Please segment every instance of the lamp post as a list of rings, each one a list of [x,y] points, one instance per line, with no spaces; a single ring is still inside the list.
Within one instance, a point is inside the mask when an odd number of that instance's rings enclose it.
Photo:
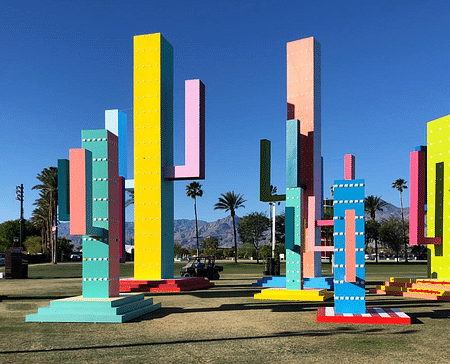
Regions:
[[[21,202],[20,213],[20,233],[19,242],[20,246],[22,246],[23,240],[23,184],[19,185],[21,186],[16,186],[16,200],[18,200]]]

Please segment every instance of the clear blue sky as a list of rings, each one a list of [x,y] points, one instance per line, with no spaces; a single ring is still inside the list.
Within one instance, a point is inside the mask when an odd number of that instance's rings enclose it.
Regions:
[[[450,2],[444,1],[229,1],[65,1],[5,1],[0,2],[0,178],[0,221],[19,218],[19,202],[14,199],[15,185],[23,183],[25,187],[25,217],[30,218],[37,192],[30,189],[37,183],[36,176],[44,167],[56,166],[58,158],[67,158],[69,148],[80,148],[81,129],[99,129],[104,127],[104,109],[119,109],[126,111],[132,129],[132,43],[134,35],[161,32],[174,47],[175,73],[175,163],[183,165],[184,143],[184,79],[200,78],[206,86],[206,178],[203,182],[204,195],[198,202],[198,217],[209,222],[227,215],[212,208],[221,193],[233,190],[247,198],[246,208],[238,211],[239,216],[254,211],[267,211],[267,204],[259,201],[259,139],[266,138],[272,141],[272,181],[282,193],[285,187],[286,51],[286,42],[314,35],[322,45],[322,154],[324,158],[324,186],[326,198],[334,179],[343,179],[343,155],[349,153],[356,155],[357,178],[366,179],[366,194],[380,195],[389,202],[399,205],[398,193],[390,184],[399,177],[409,181],[409,154],[415,146],[426,143],[426,122],[450,113],[450,22]],[[175,182],[175,218],[193,218],[193,202],[185,194],[186,181]],[[133,177],[132,146],[130,139],[128,177]],[[409,194],[405,192],[405,206],[409,205]]]

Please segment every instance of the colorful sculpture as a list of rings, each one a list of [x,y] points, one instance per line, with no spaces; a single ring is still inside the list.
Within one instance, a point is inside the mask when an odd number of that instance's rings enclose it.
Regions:
[[[121,291],[180,290],[180,286],[191,289],[208,287],[214,285],[203,278],[188,282],[186,279],[173,280],[174,268],[173,254],[174,234],[174,203],[173,180],[205,179],[205,87],[199,79],[185,81],[185,164],[181,166],[173,166],[173,49],[169,42],[159,33],[134,36],[134,194],[135,235],[134,244],[134,279],[121,280]]]
[[[323,195],[322,178],[320,98],[320,44],[312,37],[287,43],[287,113],[288,119],[286,126],[286,195],[270,195],[270,140],[261,140],[260,200],[265,202],[286,200],[285,220],[286,232],[285,238],[286,254],[286,277],[283,285],[287,291],[297,290],[295,294],[298,299],[323,300],[332,297],[325,289],[333,287],[332,277],[321,277],[321,251],[331,251],[333,247],[322,247],[320,239],[320,226],[328,224],[321,220]],[[279,289],[264,290],[254,297],[260,299],[289,299],[295,292],[285,292]],[[316,290],[303,291],[303,288],[319,288]],[[281,283],[280,279],[273,280]]]
[[[121,224],[123,213],[120,208],[122,198],[122,187],[118,173],[119,164],[118,137],[107,130],[84,130],[82,134],[82,149],[70,149],[70,160],[59,160],[58,165],[64,167],[59,172],[59,184],[63,192],[62,209],[66,217],[70,217],[70,231],[72,235],[82,235],[83,254],[82,287],[82,296],[53,301],[46,307],[39,308],[38,313],[25,316],[27,322],[124,322],[148,313],[159,308],[161,304],[153,304],[152,298],[145,300],[143,295],[119,295],[119,271]],[[70,185],[69,194],[62,186]],[[67,205],[67,195],[71,204]]]
[[[410,245],[427,245],[428,254],[427,265],[427,278],[398,278],[392,277],[382,285],[378,286],[376,293],[432,300],[450,301],[450,254],[449,229],[445,228],[450,225],[450,218],[446,207],[450,201],[446,193],[449,189],[445,171],[450,162],[449,154],[450,146],[449,142],[450,132],[450,115],[427,122],[427,146],[418,146],[410,155]],[[427,233],[425,233],[425,211],[427,220]]]

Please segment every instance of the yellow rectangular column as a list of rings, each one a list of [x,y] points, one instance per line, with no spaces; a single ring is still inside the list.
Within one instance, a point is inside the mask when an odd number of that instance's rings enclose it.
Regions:
[[[173,278],[173,182],[164,180],[163,172],[165,166],[173,166],[173,50],[171,45],[164,39],[160,33],[134,36],[134,179],[135,249],[134,278],[144,280]]]

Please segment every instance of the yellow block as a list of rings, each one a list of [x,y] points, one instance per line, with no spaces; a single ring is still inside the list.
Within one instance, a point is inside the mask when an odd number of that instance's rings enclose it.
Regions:
[[[254,295],[254,299],[280,300],[291,301],[324,301],[329,299],[333,297],[333,294],[329,292],[325,289],[297,290],[288,290],[284,288],[268,288],[263,290],[259,293]]]
[[[417,278],[402,278],[390,277],[390,282],[405,283],[415,283],[417,280]]]
[[[161,192],[162,187],[161,114],[161,33],[134,36],[134,167],[135,193],[134,197],[135,233],[135,258],[134,275],[135,279],[161,279],[161,239],[162,235]]]
[[[442,238],[443,242],[442,246],[427,245],[431,253],[431,258],[429,262],[429,269],[428,273],[430,278],[446,279],[450,278],[450,233],[449,229],[450,225],[450,200],[447,193],[450,189],[450,152],[450,114],[441,118],[431,121],[427,123],[427,216],[427,233],[428,237],[436,237],[435,227],[436,209],[435,193],[436,185],[436,163],[443,163],[444,167],[443,189],[444,193],[443,210],[443,234]]]

